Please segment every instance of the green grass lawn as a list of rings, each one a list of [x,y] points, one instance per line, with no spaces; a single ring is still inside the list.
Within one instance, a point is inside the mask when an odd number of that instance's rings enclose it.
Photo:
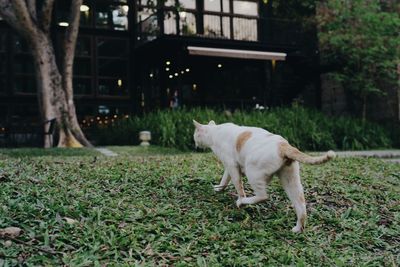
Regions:
[[[211,187],[218,182],[223,171],[222,167],[210,153],[178,153],[163,149],[152,148],[148,149],[137,148],[109,147],[121,155],[117,157],[106,157],[91,149],[77,150],[0,150],[0,228],[15,226],[23,229],[23,233],[11,243],[0,238],[0,266],[12,266],[18,263],[33,266],[42,265],[93,266],[151,266],[156,265],[191,266],[275,266],[286,265],[309,266],[399,266],[400,259],[400,166],[373,159],[339,159],[320,166],[302,166],[302,174],[309,217],[305,234],[292,234],[291,229],[295,223],[295,214],[277,178],[268,189],[270,196],[268,202],[241,209],[236,208],[233,186],[223,193],[215,193]],[[66,222],[65,217],[78,221],[72,225]]]

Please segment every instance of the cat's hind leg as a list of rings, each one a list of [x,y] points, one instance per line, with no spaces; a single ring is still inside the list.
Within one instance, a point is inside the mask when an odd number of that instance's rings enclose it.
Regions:
[[[225,170],[219,185],[212,186],[214,187],[214,191],[219,192],[219,191],[223,191],[228,185],[231,179],[231,178],[227,169],[225,169]]]
[[[254,204],[263,201],[267,199],[266,187],[267,183],[271,180],[271,176],[266,176],[264,171],[262,170],[251,170],[251,168],[247,168],[247,172],[246,173],[248,180],[248,181],[251,186],[253,190],[255,195],[251,197],[246,197],[242,199],[240,205],[245,205]]]
[[[305,225],[307,216],[306,212],[306,208],[304,196],[303,187],[300,180],[299,166],[299,162],[294,162],[289,165],[284,166],[278,173],[281,183],[284,189],[292,203],[295,209],[297,217],[297,221],[296,226],[291,230],[294,232],[303,232]]]
[[[242,199],[246,197],[244,190],[243,184],[241,179],[241,175],[238,167],[236,166],[229,166],[228,168],[227,166],[228,173],[231,178],[232,181],[238,194],[238,198],[236,202],[237,206],[239,207]]]

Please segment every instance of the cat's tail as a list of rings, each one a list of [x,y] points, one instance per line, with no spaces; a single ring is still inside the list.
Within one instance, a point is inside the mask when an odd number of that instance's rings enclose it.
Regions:
[[[281,155],[285,158],[307,164],[311,164],[311,165],[324,163],[336,157],[336,155],[334,151],[330,150],[328,152],[321,156],[311,156],[304,153],[300,151],[296,148],[287,143],[280,143],[280,147],[279,147]]]

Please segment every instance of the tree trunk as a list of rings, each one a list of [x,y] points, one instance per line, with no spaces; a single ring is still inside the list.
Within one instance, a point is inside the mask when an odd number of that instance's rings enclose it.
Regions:
[[[37,91],[39,107],[42,121],[45,122],[55,118],[58,124],[59,138],[58,147],[82,147],[82,145],[91,146],[90,142],[86,139],[79,125],[76,114],[75,107],[73,100],[72,77],[72,70],[75,47],[79,28],[80,8],[82,4],[82,0],[75,0],[71,1],[71,11],[69,23],[65,36],[64,48],[65,54],[60,69],[57,64],[53,46],[50,36],[50,29],[52,17],[52,12],[55,0],[44,0],[40,1],[32,0],[0,0],[0,14],[15,30],[27,40],[30,46],[34,61],[37,83]],[[45,134],[44,137],[44,147],[51,147],[53,144],[52,136]],[[50,123],[44,123],[44,133],[49,133]]]
[[[82,4],[82,0],[76,0],[71,3],[70,17],[69,19],[70,27],[67,28],[63,45],[63,49],[64,53],[63,58],[63,62],[61,67],[62,75],[62,80],[63,88],[66,98],[66,102],[68,106],[68,112],[69,128],[71,132],[76,138],[81,143],[86,146],[92,146],[91,143],[87,140],[80,127],[77,119],[75,106],[73,100],[73,62],[74,58],[75,50],[79,27],[80,13],[80,8]]]
[[[59,132],[59,138],[58,147],[82,147],[82,144],[76,139],[71,131],[72,125],[69,114],[69,106],[74,106],[74,103],[67,103],[67,98],[63,89],[62,78],[57,66],[54,50],[49,36],[39,32],[32,39],[31,43],[36,72],[38,88],[39,108],[40,108],[43,122],[55,118],[57,122],[57,128]],[[44,134],[44,147],[51,147],[53,144],[52,136]],[[47,133],[49,129],[49,123],[44,124],[44,132]]]

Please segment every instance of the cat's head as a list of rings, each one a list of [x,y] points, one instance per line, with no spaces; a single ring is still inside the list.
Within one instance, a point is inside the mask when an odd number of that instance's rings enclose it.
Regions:
[[[203,148],[207,148],[211,146],[211,141],[209,136],[209,132],[210,128],[211,127],[216,125],[214,121],[212,120],[206,125],[201,124],[194,120],[193,121],[195,128],[194,135],[194,139],[196,147]]]

